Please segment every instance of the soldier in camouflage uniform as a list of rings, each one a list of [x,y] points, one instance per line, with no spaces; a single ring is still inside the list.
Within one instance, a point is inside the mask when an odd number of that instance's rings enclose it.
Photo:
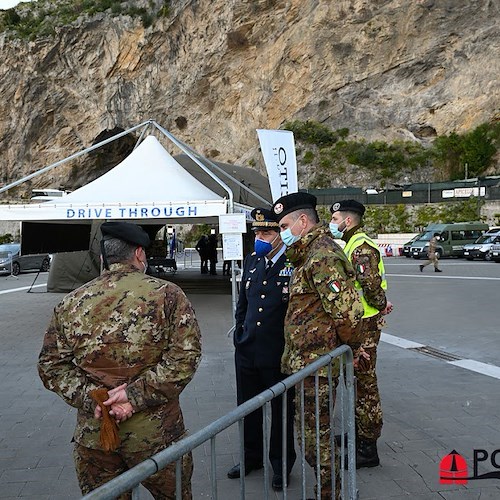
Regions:
[[[423,264],[419,265],[420,272],[423,272],[423,269],[428,265],[432,263],[434,267],[434,272],[442,272],[442,270],[438,268],[439,262],[439,255],[436,251],[437,245],[437,241],[440,237],[440,233],[436,232],[430,240],[428,250],[427,252],[428,258]]]
[[[345,200],[338,203],[333,204],[330,210],[332,214],[330,229],[334,238],[342,238],[346,243],[344,251],[352,264],[356,274],[356,286],[361,297],[364,308],[362,323],[363,349],[370,357],[363,359],[355,372],[357,380],[356,425],[357,437],[356,468],[379,466],[379,460],[376,443],[381,434],[382,426],[382,413],[376,373],[377,348],[381,334],[381,329],[384,323],[383,315],[392,311],[392,304],[387,301],[386,294],[387,285],[384,267],[378,246],[366,234],[362,228],[362,217],[366,209],[362,204],[354,200]]]
[[[277,200],[272,208],[279,221],[282,239],[288,247],[287,256],[294,266],[290,289],[289,305],[285,319],[285,348],[282,358],[282,372],[289,374],[299,371],[308,364],[344,343],[349,344],[357,354],[361,341],[358,327],[363,313],[363,308],[354,286],[354,272],[344,253],[335,242],[326,224],[319,222],[316,210],[316,197],[306,193],[293,193]],[[332,499],[330,424],[327,370],[323,369],[319,373],[320,455],[321,499]],[[306,458],[311,467],[316,468],[316,434],[314,389],[316,377],[308,377],[304,382],[304,407],[305,441],[304,446]],[[337,463],[335,470],[336,499],[340,496],[339,468]]]
[[[185,430],[178,397],[194,374],[201,356],[200,332],[192,306],[180,288],[173,284],[144,274],[147,264],[144,248],[149,244],[149,237],[138,225],[123,223],[106,223],[102,225],[103,241],[103,262],[108,269],[99,277],[67,295],[56,307],[45,336],[38,364],[39,374],[45,386],[78,410],[74,439],[75,443],[74,455],[77,474],[82,493],[86,494],[183,437]],[[99,438],[102,411],[88,395],[93,389],[108,388],[109,398],[104,404],[111,408],[109,412],[119,424],[120,446],[114,451],[106,452],[100,447]],[[175,499],[175,463],[143,481],[144,485],[156,499]],[[188,454],[183,457],[182,481],[183,499],[191,499],[192,456]],[[119,498],[132,498],[129,493]]]

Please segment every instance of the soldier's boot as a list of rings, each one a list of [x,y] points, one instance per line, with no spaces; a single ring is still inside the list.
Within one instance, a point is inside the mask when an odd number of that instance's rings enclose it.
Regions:
[[[437,268],[435,268],[435,272],[441,272],[443,271]]]
[[[356,456],[356,469],[362,468],[377,467],[380,463],[379,456],[378,456],[376,440],[368,440],[360,439],[357,445]]]

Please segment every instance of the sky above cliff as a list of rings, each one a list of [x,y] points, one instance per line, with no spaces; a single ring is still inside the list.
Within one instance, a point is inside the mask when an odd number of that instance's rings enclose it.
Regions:
[[[0,0],[0,9],[8,9],[15,6],[19,3],[21,3],[20,0]],[[28,2],[32,0],[30,0],[23,0],[21,1]]]

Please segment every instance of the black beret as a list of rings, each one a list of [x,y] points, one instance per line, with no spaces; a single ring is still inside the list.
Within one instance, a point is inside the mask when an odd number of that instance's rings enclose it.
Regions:
[[[365,208],[363,204],[355,200],[344,200],[333,204],[330,208],[330,212],[332,213],[339,211],[345,211],[357,213],[362,216],[363,216],[365,212]]]
[[[304,209],[316,209],[317,200],[315,196],[304,192],[298,192],[296,193],[289,194],[278,199],[274,204],[272,209],[278,221],[288,214],[297,210]]]
[[[254,220],[252,223],[252,229],[272,229],[279,232],[279,225],[276,219],[276,217],[273,211],[269,209],[261,208],[256,208],[251,211],[251,216]]]
[[[139,226],[135,224],[123,222],[106,222],[101,225],[101,232],[103,236],[103,239],[108,239],[115,238],[137,246],[146,247],[150,245],[150,239],[147,233]]]

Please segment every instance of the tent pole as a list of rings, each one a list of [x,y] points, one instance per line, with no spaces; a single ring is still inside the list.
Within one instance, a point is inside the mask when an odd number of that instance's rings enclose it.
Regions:
[[[127,130],[87,148],[64,159],[56,162],[41,169],[20,179],[1,188],[0,189],[0,193],[4,192],[14,187],[31,179],[48,171],[67,162],[99,148],[132,132],[144,126],[148,126],[152,123],[152,119],[148,121]]]
[[[209,169],[201,161],[196,153],[189,147],[155,122],[152,122],[154,126],[184,152],[204,171],[215,181],[229,193],[228,208],[228,213],[234,213],[234,204],[233,193],[231,189]],[[237,302],[237,293],[236,280],[235,265],[231,265],[232,273],[231,287],[232,291],[232,309],[233,313],[232,317],[233,321],[233,330],[236,324],[235,314]]]
[[[153,121],[153,125],[172,142],[182,150],[186,154],[204,171],[228,193],[229,197],[229,208],[228,212],[233,214],[234,210],[233,193],[229,186],[221,180],[209,169],[200,161],[198,157],[191,148],[178,139],[165,129],[157,123]]]

